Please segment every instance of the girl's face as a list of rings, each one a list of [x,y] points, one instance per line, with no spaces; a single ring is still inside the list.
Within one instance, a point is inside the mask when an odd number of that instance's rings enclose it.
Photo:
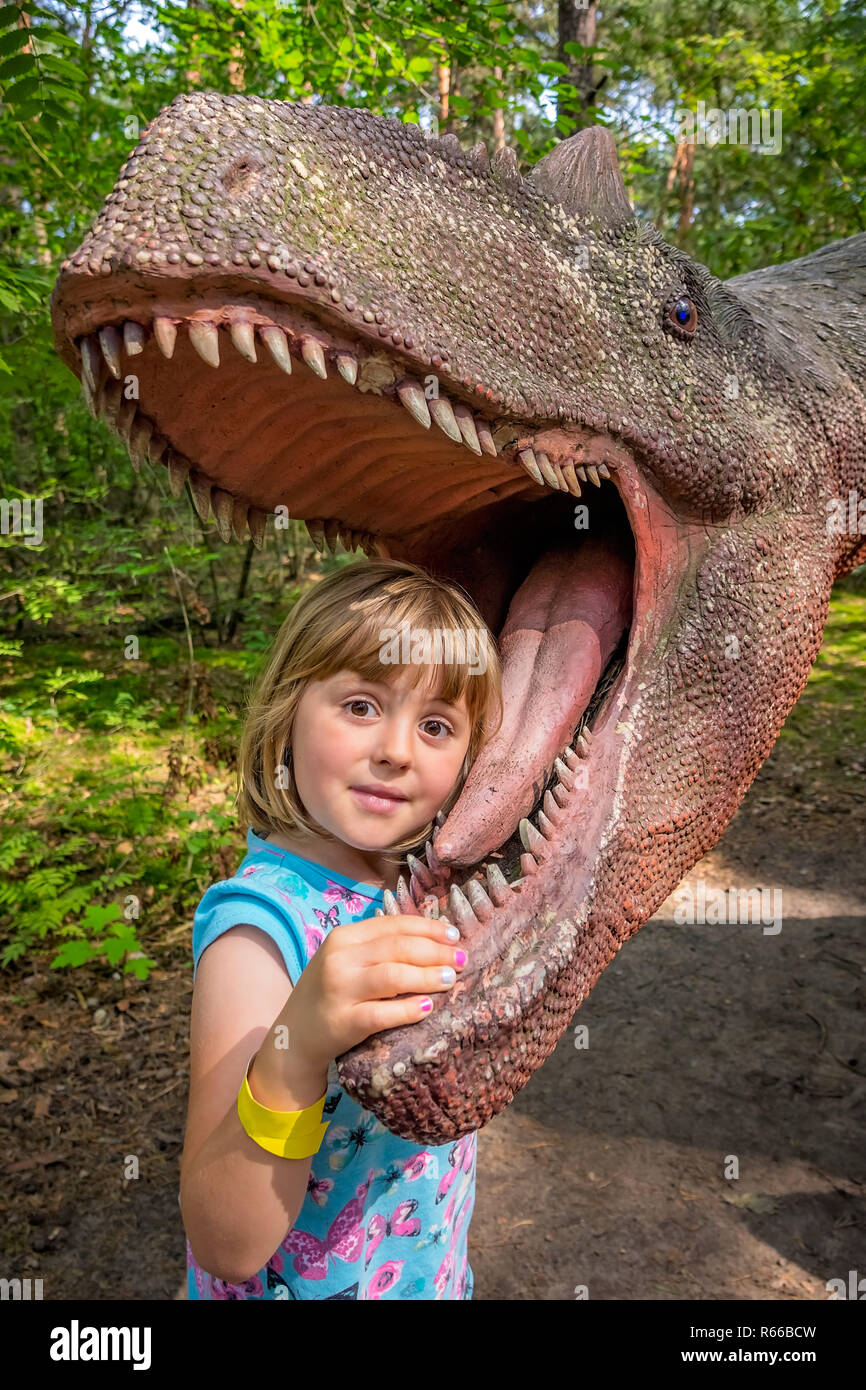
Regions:
[[[409,685],[407,671],[401,668],[392,681],[369,681],[346,669],[323,681],[310,682],[296,710],[291,742],[294,772],[300,799],[317,822],[344,843],[368,851],[383,850],[422,829],[437,813],[456,783],[472,733],[464,695],[456,706],[429,694],[439,686],[438,672],[432,672],[436,685],[421,680],[414,688]]]

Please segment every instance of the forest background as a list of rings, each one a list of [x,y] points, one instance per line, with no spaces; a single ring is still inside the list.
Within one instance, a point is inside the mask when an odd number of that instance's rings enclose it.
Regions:
[[[635,210],[721,278],[795,257],[866,228],[862,190],[866,133],[866,20],[859,4],[666,0],[596,3],[417,3],[413,0],[197,0],[181,4],[101,0],[75,6],[47,2],[0,7],[0,492],[6,500],[43,498],[45,535],[39,546],[0,534],[0,963],[16,979],[36,960],[70,972],[85,964],[146,979],[172,943],[188,942],[190,914],[208,883],[235,870],[245,843],[234,809],[238,720],[263,651],[304,587],[352,558],[340,548],[319,554],[301,522],[267,533],[263,551],[222,544],[213,526],[201,523],[187,495],[174,500],[159,466],[135,473],[120,442],[89,416],[78,384],[54,353],[46,303],[61,263],[78,246],[148,121],[179,92],[201,89],[355,106],[456,134],[462,144],[512,145],[524,172],[560,139],[593,122],[611,128]],[[866,744],[862,686],[866,640],[866,566],[836,588],[821,657],[782,739],[824,729],[857,747]],[[782,113],[783,136],[778,153],[735,144],[689,143],[679,118],[700,104]]]

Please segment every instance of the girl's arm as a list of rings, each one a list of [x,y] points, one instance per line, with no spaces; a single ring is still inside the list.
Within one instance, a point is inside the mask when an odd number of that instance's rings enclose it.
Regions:
[[[231,1283],[242,1283],[258,1272],[278,1248],[296,1220],[306,1193],[311,1158],[287,1159],[269,1154],[245,1133],[237,1113],[237,1096],[250,1055],[262,1048],[248,1075],[254,1099],[274,1110],[300,1110],[314,1103],[327,1090],[327,1068],[307,1063],[297,1050],[262,1046],[282,1014],[293,987],[278,948],[265,932],[246,924],[226,931],[204,951],[198,967],[192,1005],[190,1048],[190,1088],[180,1194],[183,1220],[190,1246],[199,1265],[210,1274]]]

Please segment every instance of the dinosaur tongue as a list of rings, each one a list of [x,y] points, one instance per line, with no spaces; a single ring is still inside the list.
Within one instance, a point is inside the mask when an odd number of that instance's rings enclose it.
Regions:
[[[437,835],[436,852],[443,862],[467,865],[478,861],[505,842],[537,802],[553,762],[573,736],[574,730],[611,656],[631,620],[633,565],[612,533],[585,539],[579,546],[552,549],[541,556],[514,595],[498,643],[503,666],[503,722],[500,730],[481,752],[471,770],[458,801]]]

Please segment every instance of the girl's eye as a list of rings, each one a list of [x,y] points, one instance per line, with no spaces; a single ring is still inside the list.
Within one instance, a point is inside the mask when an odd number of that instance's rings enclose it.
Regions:
[[[348,702],[344,707],[349,710],[354,714],[356,713],[355,706],[368,706],[373,709],[372,701],[361,697],[355,699]]]
[[[439,719],[432,718],[424,722],[427,724],[433,724],[437,726],[442,730],[443,730],[446,736],[452,732],[449,726]],[[439,738],[439,735],[434,735],[434,737]]]

